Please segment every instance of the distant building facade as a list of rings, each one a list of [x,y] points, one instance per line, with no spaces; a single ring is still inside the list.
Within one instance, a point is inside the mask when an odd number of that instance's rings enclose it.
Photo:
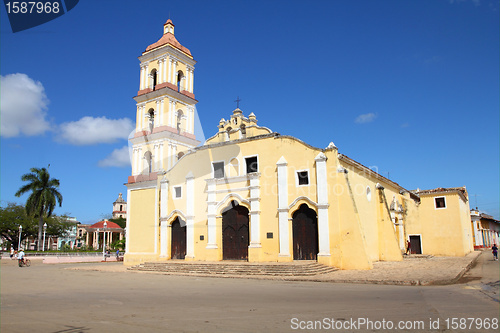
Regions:
[[[477,208],[471,210],[471,220],[474,238],[474,248],[485,248],[493,246],[493,244],[499,245],[500,233],[500,221],[496,219],[489,215],[482,213],[481,214]]]
[[[112,217],[113,219],[120,218],[126,218],[127,208],[127,202],[123,199],[122,194],[123,193],[119,193],[119,195],[115,202],[113,204],[113,208]]]

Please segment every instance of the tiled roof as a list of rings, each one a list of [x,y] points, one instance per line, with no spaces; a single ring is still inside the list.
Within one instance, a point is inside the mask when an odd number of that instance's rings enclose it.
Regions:
[[[425,190],[414,190],[410,191],[416,194],[433,194],[437,193],[456,192],[461,192],[464,196],[467,192],[465,187],[455,187],[451,188],[440,188]]]
[[[169,44],[190,56],[191,56],[190,50],[180,44],[172,33],[165,33],[157,42],[150,45],[146,48],[145,52],[148,52],[152,50],[167,44]]]
[[[119,225],[113,222],[106,220],[104,220],[91,225],[90,228],[98,229],[96,228],[103,229],[104,227],[104,222],[108,223],[107,224],[106,229],[122,229]]]

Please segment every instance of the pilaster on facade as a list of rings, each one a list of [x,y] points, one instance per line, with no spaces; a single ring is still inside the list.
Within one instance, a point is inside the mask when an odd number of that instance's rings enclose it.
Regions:
[[[328,209],[329,205],[328,194],[328,185],[327,168],[326,164],[327,158],[323,153],[319,153],[315,158],[316,166],[317,191],[318,205],[318,231],[319,251],[318,256],[330,256],[330,243],[329,222]]]
[[[187,244],[186,249],[186,258],[194,258],[194,212],[195,204],[194,181],[194,175],[190,171],[186,177],[186,239]]]
[[[260,240],[260,177],[260,173],[253,173],[248,175],[250,182],[250,196],[249,200],[250,204],[250,243],[249,248],[261,248],[262,246]]]
[[[207,220],[208,218],[207,225],[207,244],[206,249],[217,249],[218,247],[216,241],[216,204],[217,206],[216,197],[216,182],[207,182]]]
[[[287,167],[288,163],[284,157],[282,156],[275,165],[277,165],[278,181],[278,214],[279,236],[279,256],[284,257],[290,257],[289,241],[290,237],[290,233],[288,219],[288,207],[287,203],[288,199],[288,182]]]

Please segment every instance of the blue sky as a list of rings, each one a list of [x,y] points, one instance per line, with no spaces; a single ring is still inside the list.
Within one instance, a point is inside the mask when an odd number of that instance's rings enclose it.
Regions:
[[[388,177],[407,189],[467,186],[471,205],[499,218],[499,25],[499,0],[489,0],[271,1],[181,1],[83,0],[70,12],[41,26],[13,34],[3,6],[1,10],[0,35],[1,113],[1,203],[14,202],[24,203],[26,197],[17,198],[13,195],[22,184],[20,177],[32,167],[49,167],[51,175],[60,180],[64,206],[55,210],[57,214],[68,213],[84,223],[92,223],[111,213],[112,203],[121,191],[126,194],[125,182],[131,171],[126,156],[127,137],[135,122],[136,107],[133,99],[139,88],[139,57],[144,49],[161,38],[163,25],[169,17],[174,21],[177,40],[190,49],[196,61],[194,86],[198,113],[206,138],[214,135],[221,117],[228,118],[235,106],[234,100],[240,95],[243,114],[255,113],[260,124],[282,134],[295,136],[314,146],[324,149],[332,140],[342,153]]]

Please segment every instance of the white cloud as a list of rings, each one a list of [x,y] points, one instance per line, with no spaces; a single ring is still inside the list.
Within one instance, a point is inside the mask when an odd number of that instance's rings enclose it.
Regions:
[[[26,74],[17,73],[4,76],[0,76],[0,115],[1,121],[0,132],[2,137],[15,137],[20,135],[33,136],[42,134],[49,130],[51,126],[46,119],[46,112],[49,101],[45,93],[42,83],[29,78]]]
[[[121,147],[123,148],[113,150],[113,152],[108,156],[104,159],[99,161],[98,164],[99,167],[127,167],[131,166],[129,151],[129,147],[127,146]]]
[[[373,122],[377,116],[375,113],[365,113],[367,114],[362,114],[358,116],[355,120],[355,123],[361,124]]]
[[[122,139],[127,140],[129,133],[135,128],[132,122],[129,118],[124,118],[115,120],[104,117],[97,117],[97,118],[86,116],[77,121],[64,123],[60,125],[57,139],[58,141],[75,145],[90,145],[104,143],[112,143]]]

